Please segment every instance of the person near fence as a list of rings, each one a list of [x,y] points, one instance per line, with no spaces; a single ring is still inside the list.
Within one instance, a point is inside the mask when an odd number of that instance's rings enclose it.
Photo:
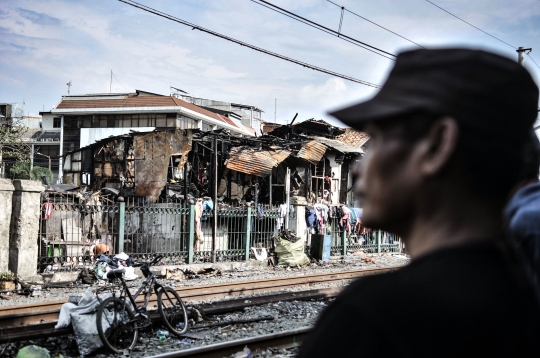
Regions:
[[[355,195],[360,199],[363,210],[362,221],[367,226],[395,233],[404,239],[411,257],[410,264],[393,272],[362,278],[350,284],[322,314],[313,330],[301,347],[299,357],[540,357],[540,308],[530,284],[504,238],[503,210],[511,190],[519,180],[519,171],[524,164],[522,149],[537,116],[538,88],[526,69],[509,59],[483,51],[467,49],[423,49],[401,53],[382,88],[372,99],[335,112],[334,116],[357,129],[365,130],[370,136],[369,147],[356,171]]]

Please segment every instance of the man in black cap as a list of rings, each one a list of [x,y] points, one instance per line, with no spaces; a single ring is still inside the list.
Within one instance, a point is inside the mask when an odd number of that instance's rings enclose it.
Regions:
[[[412,50],[401,54],[382,89],[371,100],[331,113],[337,118],[354,128],[365,130],[371,137],[368,150],[358,166],[355,192],[363,206],[363,223],[367,226],[394,232],[404,240],[412,260],[409,265],[394,272],[360,279],[349,285],[322,315],[313,331],[301,348],[299,357],[540,357],[540,309],[531,286],[505,243],[502,212],[511,190],[517,183],[523,163],[522,150],[537,114],[538,90],[529,73],[515,62],[487,52],[463,49]]]

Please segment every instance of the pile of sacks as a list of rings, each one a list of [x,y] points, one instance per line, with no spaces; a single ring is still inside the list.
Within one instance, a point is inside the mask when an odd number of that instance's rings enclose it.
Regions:
[[[274,237],[275,251],[278,257],[278,266],[282,267],[297,266],[301,266],[310,263],[310,261],[304,251],[305,246],[304,241],[297,237],[295,232],[286,230],[282,230],[278,236]]]

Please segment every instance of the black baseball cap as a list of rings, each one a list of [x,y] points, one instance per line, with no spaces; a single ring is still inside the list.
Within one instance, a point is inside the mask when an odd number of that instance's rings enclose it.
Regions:
[[[380,91],[372,99],[329,113],[346,124],[357,129],[363,129],[366,123],[421,112],[452,116],[458,121],[482,133],[518,139],[526,136],[537,116],[539,90],[528,71],[516,62],[504,57],[484,51],[458,48],[447,49],[423,49],[404,52],[398,55],[394,66]]]

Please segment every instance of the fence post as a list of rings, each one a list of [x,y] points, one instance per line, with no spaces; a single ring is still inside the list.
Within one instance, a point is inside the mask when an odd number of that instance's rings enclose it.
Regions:
[[[376,237],[377,247],[377,253],[381,253],[381,230],[378,230],[377,233]]]
[[[344,259],[346,258],[347,254],[347,243],[346,232],[345,227],[340,233],[342,250],[342,254]]]
[[[4,202],[4,208],[0,212],[0,272],[8,271],[10,244],[10,236],[9,238],[12,210],[12,199],[14,190],[15,190],[11,180],[7,179],[0,179],[0,202]]]
[[[36,239],[39,234],[39,229],[41,218],[41,194],[44,190],[42,183],[38,181],[26,180],[14,180],[13,185],[15,190],[13,194],[11,203],[4,203],[3,206],[12,205],[10,231],[9,254],[9,261],[8,268],[19,277],[24,279],[28,277],[30,281],[36,280],[38,256],[38,245],[36,245]],[[8,210],[3,207],[1,210]]]
[[[189,204],[189,206],[190,210],[188,220],[189,224],[188,245],[188,264],[192,264],[193,262],[194,250],[194,223],[195,207],[194,205],[195,203],[193,199],[190,199]]]
[[[118,238],[117,253],[119,253],[124,252],[124,238],[125,216],[125,202],[123,197],[122,196],[118,196],[117,200],[119,205],[119,210],[118,231]]]
[[[251,210],[252,210],[251,206],[251,202],[247,202],[247,217],[246,234],[246,238],[245,257],[245,261],[248,261],[250,256],[250,249],[251,243],[250,245],[251,239],[250,241],[251,231],[251,221],[252,217]]]

